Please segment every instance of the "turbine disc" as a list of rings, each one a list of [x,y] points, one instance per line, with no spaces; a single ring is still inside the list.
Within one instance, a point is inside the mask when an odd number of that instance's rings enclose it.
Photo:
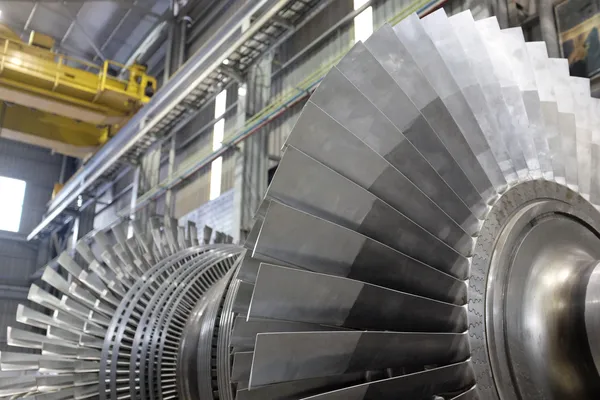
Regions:
[[[208,391],[186,392],[185,399],[366,399],[441,398],[445,399],[596,398],[599,392],[597,338],[596,277],[600,275],[600,215],[592,204],[598,204],[596,116],[598,101],[590,97],[588,80],[568,77],[567,61],[547,58],[544,43],[525,43],[521,29],[500,30],[494,17],[475,22],[468,11],[448,18],[441,9],[420,21],[415,14],[393,27],[384,26],[363,43],[358,43],[329,73],[306,104],[284,147],[285,151],[245,246],[248,250],[228,285],[219,290],[223,309],[214,320],[203,320],[203,329],[214,333],[198,340],[218,339],[211,359],[216,360],[218,395]]]
[[[285,144],[285,151],[244,248],[231,245],[198,245],[194,226],[186,236],[173,220],[149,221],[149,233],[134,223],[134,237],[128,240],[122,226],[94,238],[99,257],[83,242],[76,249],[89,265],[85,269],[65,254],[59,260],[69,279],[48,268],[42,279],[62,294],[60,298],[32,284],[29,299],[54,313],[49,315],[21,306],[16,319],[46,333],[9,328],[9,344],[42,350],[40,355],[0,354],[0,370],[21,376],[0,378],[0,397],[133,399],[232,400],[308,399],[596,399],[600,394],[600,260],[600,154],[599,101],[590,97],[589,80],[569,76],[567,60],[548,58],[544,43],[525,43],[521,29],[500,29],[495,18],[474,21],[469,11],[448,18],[441,9],[421,20],[414,14],[393,27],[387,24],[353,49],[328,73],[305,106]]]
[[[0,397],[33,397],[41,399],[136,398],[147,399],[177,397],[175,372],[177,352],[186,322],[194,306],[211,287],[230,271],[243,249],[233,245],[199,245],[194,225],[190,225],[186,235],[185,229],[178,229],[175,221],[167,220],[163,227],[155,218],[149,224],[149,232],[144,232],[139,223],[135,225],[134,236],[127,240],[123,224],[109,232],[99,232],[94,236],[92,246],[99,250],[94,253],[88,243],[78,242],[76,250],[89,266],[83,267],[65,252],[57,259],[68,278],[47,266],[41,280],[53,290],[47,291],[33,284],[27,298],[41,307],[42,312],[19,304],[16,321],[45,331],[45,335],[17,328],[8,327],[8,343],[13,346],[39,349],[42,354],[13,353],[1,352],[0,357]]]

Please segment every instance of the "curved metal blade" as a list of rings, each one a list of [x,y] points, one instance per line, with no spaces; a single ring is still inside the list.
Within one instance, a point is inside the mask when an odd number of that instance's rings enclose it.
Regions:
[[[346,374],[356,372],[428,365],[443,365],[465,360],[469,355],[466,334],[382,332],[355,332],[346,331],[340,332],[265,333],[257,334],[249,388],[289,381]]]
[[[427,332],[463,332],[466,328],[466,312],[463,307],[433,300],[349,279],[262,264],[259,271],[248,315],[249,318],[269,318],[330,325],[361,329]]]

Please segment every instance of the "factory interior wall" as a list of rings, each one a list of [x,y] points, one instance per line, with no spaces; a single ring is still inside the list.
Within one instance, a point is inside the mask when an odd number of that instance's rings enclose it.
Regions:
[[[4,239],[0,238],[0,287],[12,289],[0,289],[0,326],[4,327],[13,323],[17,305],[25,301],[30,282],[29,278],[31,274],[45,262],[46,242],[26,242],[24,239],[39,222],[46,210],[46,204],[50,199],[54,183],[58,181],[60,175],[62,156],[53,154],[49,150],[0,138],[0,176],[23,180],[26,184],[20,227],[18,235],[2,231]],[[0,351],[6,350],[6,329],[1,329],[0,334]],[[10,196],[10,193],[0,193],[0,196]]]

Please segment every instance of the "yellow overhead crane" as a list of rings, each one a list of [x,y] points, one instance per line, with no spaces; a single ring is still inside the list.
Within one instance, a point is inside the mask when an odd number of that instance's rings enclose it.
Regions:
[[[146,74],[146,67],[135,64],[129,67],[107,60],[100,66],[54,52],[54,38],[35,32],[31,32],[29,43],[25,43],[10,29],[0,23],[0,136],[49,148],[59,153],[79,158],[85,158],[96,150],[118,131],[132,115],[148,102],[156,90],[156,80]],[[110,75],[116,70],[125,72],[119,77]]]

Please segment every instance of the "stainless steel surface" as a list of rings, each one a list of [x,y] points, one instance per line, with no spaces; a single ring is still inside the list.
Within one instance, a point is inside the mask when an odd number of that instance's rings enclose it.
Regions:
[[[517,398],[505,393],[516,386],[522,398],[535,398],[518,379],[503,375],[498,360],[504,357],[519,378],[547,373],[545,379],[534,380],[534,385],[554,387],[539,398],[569,397],[569,393],[554,391],[561,380],[550,366],[533,365],[536,356],[555,346],[565,347],[558,353],[570,355],[559,364],[563,370],[582,371],[594,363],[589,343],[572,335],[566,344],[555,339],[562,325],[540,310],[535,337],[551,338],[542,352],[539,341],[515,340],[509,346],[524,345],[528,350],[504,348],[495,340],[524,336],[528,330],[516,321],[532,322],[522,305],[530,304],[518,294],[533,296],[544,283],[514,276],[504,289],[494,274],[487,277],[501,232],[516,232],[511,215],[540,197],[556,199],[560,205],[553,212],[578,218],[573,232],[560,226],[547,231],[562,230],[566,247],[579,255],[581,242],[574,233],[597,224],[598,211],[560,183],[576,182],[571,188],[592,187],[592,180],[577,171],[592,165],[593,155],[583,150],[591,135],[577,128],[590,126],[583,115],[581,122],[560,120],[557,113],[570,105],[569,98],[575,98],[582,109],[591,109],[584,89],[573,88],[557,102],[556,86],[549,73],[567,76],[534,48],[531,52],[516,29],[500,32],[494,19],[475,23],[468,13],[447,19],[441,10],[421,23],[414,17],[392,30],[387,26],[352,51],[325,80],[305,108],[289,138],[287,150],[268,193],[269,206],[257,225],[256,237],[250,245],[253,259],[301,268],[262,264],[255,278],[256,264],[247,261],[243,276],[255,284],[248,317],[323,324],[371,331],[399,329],[387,318],[395,312],[392,292],[383,290],[397,284],[389,275],[375,283],[383,288],[372,289],[373,273],[353,277],[349,272],[370,239],[388,245],[431,266],[440,267],[435,261],[435,241],[427,241],[425,246],[398,244],[384,236],[393,214],[382,211],[373,230],[364,230],[366,218],[379,198],[442,241],[422,211],[412,207],[412,196],[372,188],[379,177],[390,171],[385,188],[405,177],[465,230],[477,236],[472,253],[468,284],[468,325],[472,375],[465,371],[465,394],[454,393],[457,399],[486,398]],[[257,343],[244,340],[246,351],[253,350],[253,367],[248,387],[237,391],[245,395],[270,386],[347,373],[348,358],[357,356],[357,338],[348,341],[341,339],[347,332],[299,331],[254,334]],[[452,187],[463,205],[469,205],[467,194],[451,184],[465,172],[471,183],[480,182],[480,194],[490,210],[468,207],[471,214],[483,218],[483,226],[469,221],[458,204],[444,206],[435,190]],[[410,170],[386,154],[401,143],[427,161],[430,169],[439,160],[460,161],[462,171],[435,169],[438,178],[415,179],[415,171],[427,171],[415,157]],[[336,391],[327,390],[311,398],[371,398],[368,390],[378,387],[378,376],[372,381]],[[429,288],[412,281],[400,290],[440,299],[441,288],[428,279],[418,279]],[[421,116],[426,116],[422,131],[429,142],[412,142],[407,127]],[[410,381],[388,378],[394,392],[377,391],[377,398],[397,398]],[[591,375],[586,372],[577,375],[588,392],[577,396],[591,399],[597,374],[595,365]],[[426,106],[437,98],[443,102],[446,126],[434,124],[437,113],[427,113]],[[579,333],[586,331],[580,315],[586,304],[580,299],[570,297],[561,301],[578,310]],[[379,306],[368,306],[369,316],[361,313],[369,289]],[[437,136],[446,147],[436,160],[431,152]],[[369,253],[366,265],[377,265],[383,252]],[[467,154],[481,155],[468,173]],[[493,318],[511,316],[506,325],[493,325]],[[563,146],[574,138],[577,131],[580,146]],[[431,303],[427,312],[429,319],[437,316]],[[381,349],[393,349],[393,344],[382,340]],[[402,105],[397,113],[386,109],[391,105]],[[475,171],[485,171],[485,178],[479,182]],[[418,331],[420,322],[413,321],[410,331]],[[555,252],[562,248],[555,243],[547,244]],[[544,298],[539,304],[550,307],[553,303]],[[558,184],[531,178],[557,179]],[[487,189],[481,182],[496,179]],[[494,293],[500,296],[501,303],[492,302]],[[568,349],[580,346],[582,351],[568,353]],[[402,232],[417,232],[406,224]],[[461,326],[459,314],[450,318]],[[531,248],[543,251],[541,241]],[[517,249],[507,245],[506,251],[513,254]],[[441,331],[449,332],[454,328],[447,324]],[[528,268],[537,265],[532,262],[523,262]],[[277,398],[274,387],[269,398]],[[499,184],[504,178],[511,186]],[[346,337],[361,336],[357,331]],[[455,124],[454,134],[447,129]],[[418,354],[428,354],[424,347]]]
[[[265,386],[251,390],[247,388],[241,388],[236,391],[236,400],[271,400],[293,396],[304,398],[326,390],[336,390],[348,386],[357,384],[363,382],[362,374],[350,374],[348,375],[342,375],[295,381]]]
[[[442,58],[439,52],[435,51],[435,46],[417,16],[413,14],[402,21],[394,27],[394,31],[422,71],[443,104],[441,108],[446,108],[458,126],[462,135],[456,131],[454,138],[445,133],[445,144],[478,191],[483,199],[488,199],[494,195],[495,191],[494,185],[503,185],[501,172],[490,150],[484,135],[465,98]],[[427,106],[431,108],[441,106],[431,103]]]
[[[392,123],[402,134],[397,138],[405,143],[390,147],[393,153],[404,154],[403,147],[412,145],[434,169],[446,183],[477,216],[485,206],[477,190],[464,172],[445,147],[433,128],[410,99],[395,82],[392,78],[370,53],[364,45],[358,43],[335,67],[364,94]]]
[[[422,226],[433,232],[441,232],[453,225],[452,221],[468,234],[474,234],[477,230],[477,220],[463,203],[448,202],[440,205],[435,202],[435,198],[431,198],[427,195],[434,193],[426,188],[420,188],[420,180],[413,180],[398,169],[332,118],[309,101],[299,117],[286,143],[296,148],[369,191],[395,208],[412,216]],[[362,168],[356,168],[357,162]]]
[[[41,398],[114,398],[116,392],[129,398],[166,398],[177,394],[176,382],[174,374],[179,343],[184,334],[182,327],[190,314],[194,305],[208,289],[230,270],[243,249],[233,245],[207,245],[188,248],[188,238],[195,235],[193,225],[189,233],[177,228],[176,221],[168,220],[165,226],[152,220],[153,235],[137,230],[134,240],[126,239],[124,225],[117,226],[110,232],[101,232],[96,236],[93,244],[80,243],[75,247],[89,265],[89,270],[64,253],[57,259],[67,277],[48,267],[41,278],[63,296],[58,298],[35,285],[31,287],[29,294],[31,300],[54,312],[49,315],[22,305],[17,309],[17,321],[42,330],[43,334],[21,329],[8,328],[9,345],[42,350],[42,355],[19,355],[8,353],[0,353],[0,371],[29,371],[35,375],[33,388],[25,380],[9,392],[13,394],[33,394]],[[97,259],[91,247],[99,249],[102,254],[102,260]],[[142,247],[151,251],[143,257],[138,249]]]
[[[491,265],[494,287],[488,288],[489,303],[494,311],[494,316],[489,318],[488,336],[495,349],[492,362],[499,381],[508,378],[499,389],[501,398],[515,396],[509,390],[529,398],[588,398],[596,372],[593,367],[591,376],[588,364],[591,360],[585,339],[583,315],[583,291],[590,267],[600,255],[598,248],[599,240],[594,233],[580,223],[564,217],[556,212],[556,205],[549,201],[542,201],[525,207],[514,217],[508,228],[501,236]],[[511,366],[511,377],[505,375],[507,365]],[[512,379],[512,389],[507,383]]]
[[[295,321],[331,325],[358,329],[391,330],[401,331],[411,329],[420,332],[462,332],[466,327],[466,313],[463,307],[401,292],[345,278],[262,264],[259,271],[248,315],[251,318],[288,319]],[[374,309],[374,305],[380,302],[386,303],[386,308]]]
[[[566,182],[573,190],[578,190],[578,170],[576,140],[577,132],[575,117],[575,106],[568,71],[568,63],[566,59],[551,59],[548,60],[548,68],[556,97],[557,105],[557,113],[558,125],[561,138],[562,152],[565,168]]]
[[[502,95],[502,91],[498,76],[501,71],[496,71],[499,66],[492,61],[494,54],[490,54],[491,49],[488,49],[477,29],[471,13],[467,11],[450,17],[449,20],[472,66],[472,71],[477,78],[477,82],[481,86],[485,99],[489,106],[489,112],[492,122],[500,136],[505,147],[494,147],[494,142],[490,142],[501,168],[505,173],[508,182],[513,183],[519,179],[525,179],[529,173],[523,151],[515,139],[515,133],[514,122],[510,116],[508,105]],[[483,126],[484,133],[487,128]]]
[[[263,319],[246,320],[246,318],[241,316],[237,316],[234,321],[234,325],[231,334],[231,345],[235,351],[248,351],[254,349],[256,338],[258,333],[283,332],[301,332],[332,331],[337,329],[331,326],[285,321],[278,321]]]
[[[165,296],[172,297],[182,292],[188,299],[189,304],[194,304],[210,286],[218,281],[231,267],[240,250],[231,246],[225,246],[221,249],[209,247],[205,249],[201,248],[179,251],[154,267],[140,280],[135,283],[117,309],[107,330],[102,349],[102,357],[100,367],[100,397],[114,398],[117,393],[128,387],[131,397],[141,396],[142,398],[158,396],[154,390],[162,390],[163,382],[155,383],[154,379],[162,378],[158,372],[153,380],[154,361],[151,357],[147,362],[153,367],[145,374],[146,351],[151,355],[157,357],[157,366],[166,361],[174,362],[178,347],[167,346],[166,350],[158,345],[165,346],[163,341],[170,335],[172,343],[178,343],[182,333],[174,325],[162,327],[162,319],[166,318],[165,314],[171,314],[167,317],[186,321],[191,311],[190,307],[178,307],[177,304],[164,306]],[[116,365],[118,359],[130,359],[129,375],[131,380],[140,375],[140,388],[132,387],[125,382],[121,384],[117,378],[118,371],[110,366]],[[154,338],[150,344],[154,347],[147,349],[149,339],[143,338],[149,328],[143,324],[136,324],[135,320],[153,322],[157,326],[148,333],[160,334],[163,338]],[[187,287],[191,279],[196,280],[201,279],[194,291]],[[206,268],[212,269],[210,278],[205,282],[201,281]],[[161,317],[157,316],[153,318],[149,315],[155,308]],[[137,346],[144,347],[139,356]],[[123,346],[125,342],[132,342],[132,346]],[[193,261],[189,267],[183,268],[189,261]],[[133,321],[126,325],[118,321]],[[149,383],[141,375],[148,376]],[[106,377],[110,383],[105,387]]]
[[[592,260],[600,257],[599,240],[594,234],[579,223],[560,216],[549,216],[535,222],[535,225],[517,245],[505,296],[506,334],[509,338],[508,347],[514,376],[522,396],[529,398],[591,398],[597,390],[597,372],[589,364],[590,359],[581,319],[582,296],[581,279],[586,276]],[[539,323],[532,324],[532,320]],[[570,371],[567,375],[563,371]]]
[[[560,183],[566,183],[566,176],[564,162],[562,155],[562,145],[560,140],[557,113],[557,99],[554,91],[552,77],[548,65],[548,56],[544,43],[538,42],[526,43],[526,47],[534,72],[539,99],[545,135],[549,148],[555,180]]]
[[[597,210],[600,193],[596,169],[599,139],[595,112],[600,103],[591,100],[584,81],[568,77],[565,61],[549,59],[541,44],[526,44],[519,29],[500,30],[495,18],[475,22],[469,12],[448,18],[441,9],[421,22],[413,15],[394,28],[386,26],[358,45],[325,78],[300,115],[286,143],[286,149],[244,246],[197,245],[197,232],[186,233],[172,220],[150,219],[147,232],[136,222],[133,238],[126,239],[124,225],[96,235],[93,245],[76,246],[88,266],[62,255],[58,261],[68,278],[48,268],[42,278],[63,297],[59,298],[33,284],[27,297],[52,312],[48,315],[23,306],[18,309],[17,320],[46,333],[10,328],[9,343],[44,351],[38,358],[0,354],[0,368],[25,375],[14,384],[0,380],[1,394],[22,396],[29,392],[78,398],[220,400],[425,398],[438,400],[593,399],[600,397],[598,296],[600,292],[600,215]]]
[[[593,128],[591,113],[596,111],[592,109],[593,103],[590,91],[590,82],[588,78],[570,77],[569,80],[574,103],[576,120],[576,148],[578,168],[578,186],[581,193],[586,199],[590,200],[592,166],[591,165],[592,130]]]
[[[507,106],[509,120],[511,124],[512,139],[517,141],[525,158],[530,177],[536,179],[541,176],[541,172],[539,158],[533,137],[529,130],[528,120],[522,93],[512,69],[510,59],[507,55],[504,36],[501,31],[495,18],[487,18],[476,22],[475,25],[477,30],[488,47],[488,53],[491,59],[501,90],[502,96]]]
[[[436,254],[416,255],[416,248],[426,249],[425,241],[416,240],[405,231],[400,230],[394,231],[386,237],[381,234],[388,241],[394,238],[393,246],[411,252],[423,260],[421,262],[369,237],[369,229],[363,235],[296,209],[272,201],[262,226],[261,232],[254,249],[254,257],[260,259],[263,255],[275,260],[281,260],[293,265],[317,272],[365,280],[371,283],[401,289],[414,288],[417,294],[427,294],[432,291],[424,284],[419,285],[418,280],[423,279],[442,285],[454,294],[460,293],[460,285],[455,278],[462,279],[466,277],[468,265],[467,259],[436,243],[435,239],[430,239],[430,248],[446,255],[446,259]],[[337,237],[336,243],[327,242],[327,237]],[[306,250],[302,251],[296,250],[298,243]],[[380,227],[387,225],[387,221],[378,223]],[[304,232],[315,232],[309,237]]]
[[[476,218],[482,215],[482,204],[475,202],[470,209],[455,192],[444,182],[442,178],[420,153],[389,120],[386,116],[369,101],[338,69],[334,68],[329,72],[311,98],[311,102],[374,150],[414,183],[419,185],[425,193],[445,211],[452,214],[454,210],[459,210],[466,215],[456,221],[461,224],[466,223],[473,214]],[[462,207],[467,207],[466,213]],[[296,127],[290,135],[294,134]]]
[[[587,339],[591,352],[592,357],[597,370],[600,374],[600,344],[596,338],[598,337],[600,330],[600,313],[598,309],[600,302],[600,264],[596,264],[591,271],[588,281],[585,288],[585,301],[584,310],[585,326],[587,335]]]
[[[515,181],[515,172],[507,152],[507,147],[497,125],[492,108],[484,92],[484,85],[490,80],[481,74],[487,75],[491,72],[484,72],[476,67],[470,58],[475,56],[466,54],[464,47],[477,47],[468,42],[469,35],[455,34],[453,23],[446,17],[444,10],[440,9],[423,19],[423,25],[426,31],[431,38],[443,61],[447,65],[449,74],[451,74],[478,124],[485,139],[489,144],[489,149],[484,148],[485,157],[480,157],[480,161],[497,190],[501,192],[506,188],[506,180]],[[467,51],[477,52],[482,50],[475,48],[471,48]],[[466,43],[461,43],[459,36],[463,38]],[[469,22],[461,22],[461,28]],[[488,153],[494,156],[490,157]]]
[[[465,360],[469,356],[466,334],[375,332],[344,332],[311,332],[261,333],[257,335],[249,387],[253,387],[289,381],[331,376],[370,370],[451,363]],[[290,362],[297,364],[298,368],[289,368]],[[386,342],[385,348],[379,345]]]
[[[549,144],[545,137],[544,129],[542,121],[541,106],[536,83],[535,76],[531,61],[527,53],[526,45],[522,30],[518,28],[512,28],[501,30],[502,40],[510,66],[520,90],[529,122],[529,127],[537,153],[541,171],[544,178],[549,179],[553,179],[553,172]]]
[[[583,332],[585,328],[582,316],[584,305],[582,294],[571,295],[574,283],[584,281],[590,260],[597,256],[597,234],[600,221],[597,211],[582,197],[562,185],[545,181],[531,181],[519,185],[509,190],[494,207],[483,226],[480,251],[472,264],[469,295],[472,356],[477,382],[486,384],[479,389],[482,398],[513,398],[518,393],[526,398],[572,398],[593,398],[597,395],[594,386],[598,381],[596,370],[591,375],[589,366],[594,364]],[[529,249],[529,256],[538,254],[539,258],[526,260]],[[541,239],[534,241],[536,228]],[[560,226],[543,225],[547,222]],[[569,388],[580,392],[564,391]]]
[[[470,387],[472,378],[468,362],[463,362],[442,367],[429,369],[422,372],[418,372],[397,377],[379,380],[326,393],[304,398],[307,400],[334,399],[338,400],[347,399],[357,400],[375,398],[389,400],[396,399],[400,396],[407,398],[430,397],[437,393],[456,392]]]

